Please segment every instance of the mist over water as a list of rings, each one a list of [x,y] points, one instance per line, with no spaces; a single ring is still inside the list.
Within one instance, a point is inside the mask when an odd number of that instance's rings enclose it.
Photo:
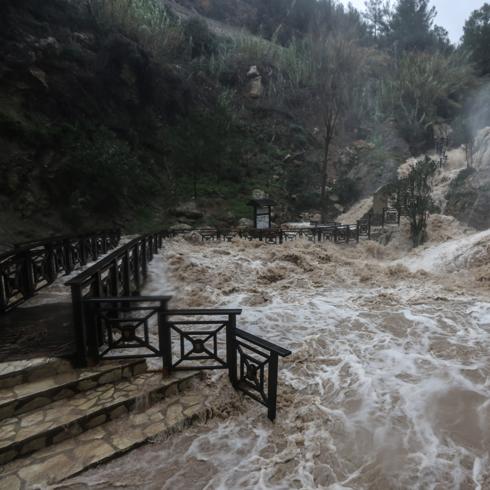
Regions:
[[[263,408],[246,399],[231,417],[194,427],[168,441],[155,442],[78,478],[73,488],[98,488],[233,489],[237,488],[282,489],[298,488],[317,489],[490,489],[490,399],[489,368],[490,316],[489,283],[481,280],[484,244],[490,244],[490,233],[470,238],[450,220],[441,217],[437,229],[443,238],[453,226],[458,239],[442,253],[435,254],[439,260],[436,268],[427,267],[427,255],[439,247],[437,234],[425,249],[407,255],[403,236],[387,248],[371,242],[345,247],[300,241],[277,246],[242,241],[226,244],[170,242],[164,252],[168,278],[153,276],[152,292],[171,283],[175,289],[175,307],[244,307],[238,326],[293,350],[293,355],[281,363],[278,418],[274,425],[267,420]],[[454,258],[466,255],[469,259],[454,267]],[[216,383],[228,382],[217,375]]]

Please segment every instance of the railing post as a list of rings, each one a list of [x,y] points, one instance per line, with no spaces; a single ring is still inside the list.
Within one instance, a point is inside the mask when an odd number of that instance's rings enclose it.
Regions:
[[[172,349],[171,326],[168,320],[167,309],[168,301],[160,301],[160,308],[158,314],[159,347],[162,358],[163,366],[163,375],[169,375],[172,371],[172,367],[173,363],[172,358]]]
[[[107,233],[104,231],[102,234],[102,250],[103,254],[107,253]]]
[[[147,262],[148,262],[152,261],[153,257],[153,236],[150,235],[148,238],[147,245],[148,248],[147,253]]]
[[[86,332],[85,328],[84,313],[82,293],[81,285],[72,285],[71,289],[73,316],[73,324],[76,347],[76,356],[75,361],[76,367],[87,367]]]
[[[118,267],[117,258],[116,258],[113,263],[109,270],[109,284],[110,294],[115,297],[118,296]]]
[[[70,245],[70,241],[66,238],[63,242],[62,246],[65,265],[65,272],[68,276],[73,270],[73,265],[71,249]]]
[[[131,292],[130,277],[130,267],[129,252],[130,251],[126,250],[122,262],[123,287],[123,294],[126,296],[130,296]]]
[[[137,243],[132,252],[133,256],[134,275],[135,289],[137,294],[140,294],[141,286],[140,262],[139,249],[138,244]]]
[[[236,387],[238,382],[237,379],[237,362],[236,329],[236,315],[231,313],[228,317],[228,322],[226,328],[226,332],[227,334],[226,338],[227,360],[230,381],[233,387]]]
[[[57,276],[56,264],[55,261],[53,248],[53,244],[51,243],[45,246],[46,256],[47,272],[48,282],[50,283],[54,282]]]
[[[368,240],[371,240],[371,214],[368,214]]]
[[[89,237],[89,238],[91,246],[91,252],[92,260],[95,261],[96,261],[98,257],[97,252],[97,242],[96,237],[93,236]]]
[[[356,242],[359,243],[360,239],[360,220],[357,220],[356,233]]]
[[[148,261],[147,252],[147,240],[145,236],[141,242],[140,246],[141,248],[141,253],[142,257],[141,262],[143,279],[147,277],[147,265]]]
[[[274,421],[276,417],[277,393],[278,366],[278,354],[275,352],[271,352],[271,356],[269,362],[268,389],[268,418],[272,421]]]
[[[7,290],[8,287],[6,281],[8,281],[8,265],[4,265],[0,263],[0,312],[4,311],[7,308],[9,301]]]
[[[21,266],[21,289],[23,294],[26,299],[34,296],[35,291],[35,287],[33,273],[33,265],[31,256],[30,251],[26,251],[23,255]]]
[[[87,261],[87,253],[85,241],[84,237],[80,237],[82,238],[79,238],[80,261],[81,266],[82,266],[86,265]]]

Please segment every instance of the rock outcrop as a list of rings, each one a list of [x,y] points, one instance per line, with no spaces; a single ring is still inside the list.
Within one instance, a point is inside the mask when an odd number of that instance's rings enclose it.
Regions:
[[[477,229],[486,229],[490,227],[490,126],[481,130],[478,134],[475,141],[473,160],[473,167],[462,170],[456,179],[452,182],[447,195],[447,203],[446,212]]]

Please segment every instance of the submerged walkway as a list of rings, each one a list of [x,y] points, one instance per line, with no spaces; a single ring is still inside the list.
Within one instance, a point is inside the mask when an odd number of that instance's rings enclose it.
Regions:
[[[76,353],[76,347],[73,326],[71,296],[70,288],[64,285],[68,280],[76,276],[122,246],[130,240],[132,236],[124,236],[119,241],[118,245],[110,249],[95,260],[90,260],[84,265],[73,270],[69,275],[59,275],[55,281],[37,292],[34,296],[28,299],[21,305],[5,313],[0,315],[0,363],[9,361],[22,360],[45,357],[69,357]]]
[[[0,362],[10,361],[40,357],[62,357],[74,355],[75,350],[74,334],[72,324],[72,308],[70,302],[60,302],[58,303],[42,304],[35,306],[18,308],[0,317]]]

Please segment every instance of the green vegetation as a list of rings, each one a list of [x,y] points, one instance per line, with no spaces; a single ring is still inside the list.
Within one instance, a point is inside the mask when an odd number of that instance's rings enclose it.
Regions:
[[[94,213],[111,216],[116,215],[124,209],[130,202],[132,206],[144,205],[146,195],[154,195],[159,190],[158,179],[151,178],[156,169],[148,168],[148,163],[139,158],[127,143],[122,142],[110,131],[105,128],[101,128],[90,137],[75,128],[67,128],[66,141],[67,161],[56,173],[52,184],[62,206],[70,213],[73,220],[78,221],[82,219],[84,212]]]
[[[23,150],[8,146],[16,161],[22,158],[41,169],[46,159],[50,171],[37,170],[50,201],[70,210],[70,223],[89,215],[112,219],[125,214],[127,210],[145,209],[144,223],[150,223],[148,207],[155,204],[157,212],[193,198],[209,210],[213,199],[231,211],[235,219],[249,215],[243,204],[256,187],[270,193],[287,219],[295,219],[303,212],[321,212],[325,221],[336,217],[337,209],[331,195],[346,205],[365,192],[363,181],[368,176],[370,191],[390,181],[397,162],[414,153],[426,152],[433,147],[433,126],[443,123],[457,126],[457,140],[469,145],[474,121],[462,116],[480,86],[471,59],[483,74],[482,47],[485,43],[485,7],[468,20],[464,51],[451,46],[443,29],[433,24],[435,12],[428,0],[367,1],[364,14],[335,0],[236,0],[178,1],[202,14],[230,24],[222,30],[200,17],[179,17],[160,0],[87,0],[77,4],[65,2],[71,20],[79,15],[81,20],[68,37],[58,10],[38,1],[25,17],[39,10],[44,39],[56,39],[41,53],[38,46],[36,69],[24,75],[25,80],[1,87],[10,98],[0,105],[0,129]],[[208,221],[231,220],[228,214],[215,209]],[[29,38],[32,23],[27,22],[19,31],[20,40]],[[5,166],[0,159],[0,171],[12,181],[7,157]],[[9,0],[10,11],[28,9]],[[249,31],[234,29],[229,25],[248,27]],[[4,71],[14,74],[16,64]],[[251,89],[254,83],[260,86],[256,94]]]
[[[396,63],[391,76],[387,77],[384,87],[386,109],[393,114],[404,137],[415,149],[423,149],[423,143],[430,140],[432,126],[440,120],[452,120],[463,108],[465,96],[475,84],[474,73],[466,55],[462,53],[456,53],[444,54],[440,52],[432,53],[422,53],[417,52],[404,54]]]
[[[485,3],[479,10],[475,10],[467,21],[464,28],[463,47],[471,53],[472,60],[474,61],[481,75],[486,75],[490,74],[490,52],[489,48],[490,44],[490,3]]]
[[[407,176],[401,179],[393,186],[393,190],[399,197],[398,207],[408,215],[410,222],[410,234],[414,247],[421,245],[426,239],[427,220],[430,212],[434,210],[435,205],[431,196],[432,192],[432,180],[438,167],[438,163],[427,156],[422,160],[417,161]]]
[[[90,14],[100,29],[107,31],[118,30],[138,41],[147,49],[158,56],[166,56],[176,52],[183,44],[183,34],[180,25],[159,0],[87,0],[87,7]]]

